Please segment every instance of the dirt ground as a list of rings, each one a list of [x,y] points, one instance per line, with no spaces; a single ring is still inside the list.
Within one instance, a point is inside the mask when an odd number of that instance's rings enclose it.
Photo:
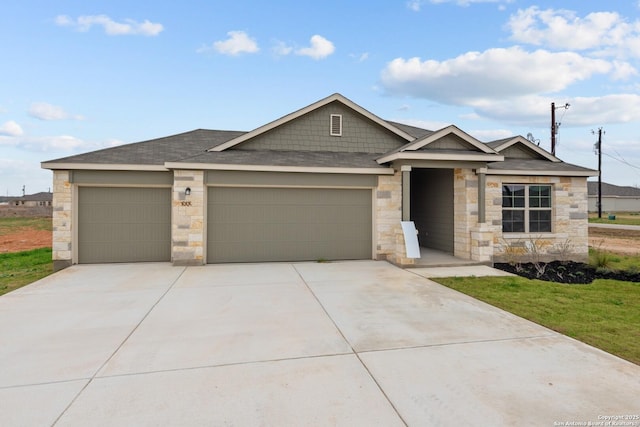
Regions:
[[[51,247],[52,243],[52,232],[45,230],[37,230],[26,228],[19,228],[16,231],[0,236],[0,253],[5,253],[29,250],[46,247]]]
[[[623,255],[636,255],[640,254],[640,231],[620,230],[614,229],[590,228],[589,233],[589,246],[616,253]]]

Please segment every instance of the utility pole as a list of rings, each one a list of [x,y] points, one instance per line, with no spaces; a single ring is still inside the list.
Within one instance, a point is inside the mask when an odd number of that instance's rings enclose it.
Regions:
[[[597,131],[598,135],[598,140],[595,147],[598,155],[598,199],[597,203],[598,209],[598,218],[602,218],[602,174],[601,170],[602,156],[602,147],[601,149],[602,141],[602,135],[604,132],[601,126]],[[595,131],[592,130],[592,134],[595,134]]]
[[[551,154],[555,156],[556,135],[557,129],[556,131],[555,109],[555,102],[552,102],[551,105]]]
[[[555,102],[551,102],[551,154],[555,156],[556,136],[558,132],[558,128],[561,123],[556,122],[555,113],[556,108],[564,108],[566,111],[570,106],[569,102],[560,107],[555,108]]]

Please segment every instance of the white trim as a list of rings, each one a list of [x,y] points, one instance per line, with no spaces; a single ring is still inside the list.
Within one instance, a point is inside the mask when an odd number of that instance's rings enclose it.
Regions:
[[[548,170],[544,171],[528,170],[496,170],[488,169],[486,173],[488,175],[511,175],[534,176],[557,176],[580,177],[586,177],[597,176],[597,171],[558,171]]]
[[[231,140],[212,148],[206,151],[215,152],[223,151],[273,129],[279,126],[302,116],[308,113],[324,106],[334,101],[338,101],[369,119],[388,130],[408,141],[413,141],[415,138],[407,133],[385,121],[341,95],[337,93],[325,98],[310,105],[280,118]]]
[[[403,152],[406,151],[414,151],[424,147],[429,144],[434,142],[449,134],[454,134],[482,152],[488,154],[496,154],[495,150],[460,129],[454,125],[450,125],[437,131],[432,134],[408,144],[402,147],[399,151]]]
[[[495,151],[500,152],[513,145],[517,143],[521,144],[550,161],[555,162],[561,162],[561,160],[555,156],[526,139],[521,136],[516,136],[495,148]]]
[[[342,127],[343,123],[342,121],[343,119],[341,114],[330,114],[330,136],[342,137]],[[337,132],[334,132],[334,126],[336,119],[338,127]]]
[[[129,164],[110,164],[88,163],[68,163],[46,162],[42,162],[40,168],[54,170],[103,170],[126,171],[169,171],[164,165],[151,165]]]
[[[209,170],[224,170],[247,171],[272,172],[289,172],[312,173],[358,174],[387,175],[393,175],[394,171],[390,168],[363,168],[319,167],[293,166],[252,165],[242,164],[223,164],[166,162],[164,166],[168,169]]]
[[[463,161],[495,162],[504,160],[504,156],[494,153],[459,153],[446,153],[423,151],[418,152],[414,151],[403,151],[389,154],[375,160],[380,164],[400,160],[440,160]]]
[[[209,183],[204,186],[208,188],[214,187],[218,188],[273,188],[296,189],[334,189],[338,190],[342,189],[351,190],[349,189],[360,190],[375,190],[378,186],[346,186],[324,185],[315,185],[305,184],[301,185],[289,184],[231,184]]]

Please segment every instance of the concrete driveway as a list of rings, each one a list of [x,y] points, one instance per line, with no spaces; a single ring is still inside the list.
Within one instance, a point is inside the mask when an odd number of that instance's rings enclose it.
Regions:
[[[526,425],[551,426],[569,422],[608,421],[603,417],[640,414],[640,367],[428,281],[428,269],[402,270],[384,262],[362,262],[226,265],[184,268],[161,264],[91,265],[72,267],[0,298],[0,426],[258,425],[429,425]]]

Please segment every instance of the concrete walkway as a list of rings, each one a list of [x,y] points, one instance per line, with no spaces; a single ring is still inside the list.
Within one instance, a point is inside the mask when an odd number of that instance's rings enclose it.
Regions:
[[[639,231],[640,231],[640,226],[633,225],[617,224],[607,224],[593,223],[589,223],[589,228],[599,228],[624,230]]]
[[[640,413],[640,367],[429,281],[423,269],[403,270],[384,262],[364,261],[359,262],[220,265],[188,268],[159,264],[97,265],[72,267],[0,298],[0,426],[256,425],[437,426],[484,425],[561,425],[555,423],[599,421],[608,416]]]

